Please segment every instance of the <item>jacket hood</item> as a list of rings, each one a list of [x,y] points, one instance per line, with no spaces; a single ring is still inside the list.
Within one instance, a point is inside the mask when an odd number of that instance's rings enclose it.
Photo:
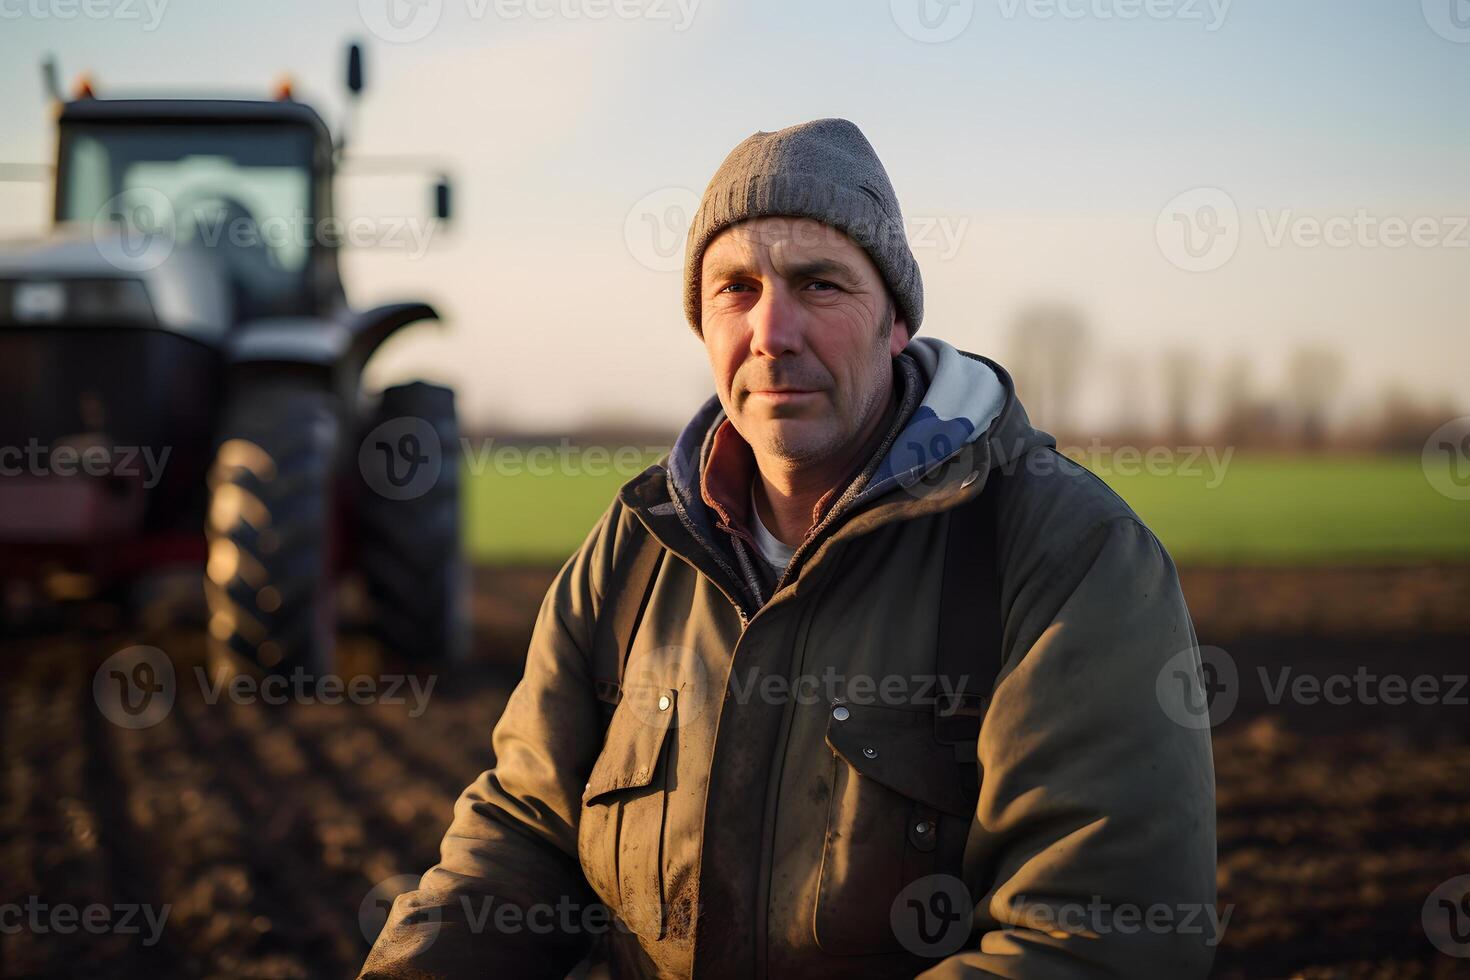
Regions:
[[[853,508],[875,501],[893,491],[910,488],[961,453],[968,453],[977,468],[986,471],[1035,447],[1056,444],[1049,434],[1033,428],[1016,395],[1010,375],[996,362],[961,350],[936,337],[922,337],[912,340],[898,358],[910,358],[924,393],[869,481],[853,502]],[[712,522],[699,488],[704,445],[727,416],[717,396],[711,396],[683,429],[669,455],[667,466],[669,488],[695,528],[711,536]]]

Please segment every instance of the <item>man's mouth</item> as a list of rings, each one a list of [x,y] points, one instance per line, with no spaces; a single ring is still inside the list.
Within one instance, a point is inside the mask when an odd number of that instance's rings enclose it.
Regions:
[[[817,395],[820,391],[813,389],[781,388],[759,389],[750,391],[750,397],[776,404],[785,404],[797,402]]]

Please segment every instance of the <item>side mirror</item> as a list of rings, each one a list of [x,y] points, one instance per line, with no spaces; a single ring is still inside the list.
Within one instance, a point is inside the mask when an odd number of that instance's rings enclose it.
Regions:
[[[352,43],[348,50],[347,76],[346,81],[349,92],[355,97],[360,95],[364,87],[362,47],[357,43]]]
[[[48,55],[42,62],[41,69],[43,87],[48,97],[54,102],[62,102],[63,98],[59,77],[59,73],[56,60],[53,56]]]
[[[434,214],[440,220],[448,220],[451,215],[451,184],[447,175],[440,174],[434,188]]]

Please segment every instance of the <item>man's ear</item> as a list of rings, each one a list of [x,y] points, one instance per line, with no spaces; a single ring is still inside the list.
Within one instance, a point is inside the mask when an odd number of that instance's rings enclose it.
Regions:
[[[895,357],[905,349],[909,342],[910,338],[908,326],[906,320],[901,317],[896,317],[890,335],[890,356]]]

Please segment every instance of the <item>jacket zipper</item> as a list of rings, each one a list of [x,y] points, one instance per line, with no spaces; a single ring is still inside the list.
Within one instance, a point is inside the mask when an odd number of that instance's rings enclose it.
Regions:
[[[715,563],[729,578],[732,582],[739,582],[740,578],[717,551],[700,534],[685,510],[678,494],[672,484],[671,472],[665,467],[666,491],[683,526],[695,541]],[[749,624],[751,617],[740,602],[725,589],[721,589],[739,617],[743,634]]]

